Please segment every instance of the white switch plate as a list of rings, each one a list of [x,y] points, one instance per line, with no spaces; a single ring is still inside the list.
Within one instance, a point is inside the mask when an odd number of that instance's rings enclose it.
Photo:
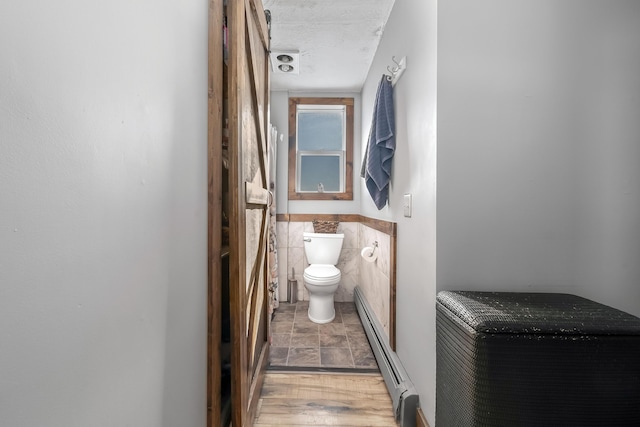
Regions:
[[[404,215],[406,217],[411,217],[412,213],[412,198],[411,194],[405,194],[404,197],[403,201]]]

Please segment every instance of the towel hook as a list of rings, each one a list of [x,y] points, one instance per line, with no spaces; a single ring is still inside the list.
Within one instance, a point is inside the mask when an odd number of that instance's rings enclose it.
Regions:
[[[406,69],[406,57],[404,57],[398,61],[395,56],[392,56],[392,60],[395,66],[387,66],[387,70],[391,74],[387,76],[387,80],[391,81],[392,85],[395,86],[395,84],[399,79]]]
[[[392,56],[392,60],[396,66],[395,67],[387,66],[387,69],[392,75],[393,76],[400,70],[401,66],[401,64],[396,60],[395,56]]]

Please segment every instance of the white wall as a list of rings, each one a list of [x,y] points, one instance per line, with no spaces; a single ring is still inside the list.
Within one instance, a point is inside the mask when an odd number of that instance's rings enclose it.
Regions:
[[[398,59],[407,56],[407,69],[395,87],[396,144],[388,206],[378,211],[371,199],[365,185],[361,185],[362,215],[397,222],[398,226],[396,313],[397,352],[418,392],[430,425],[435,425],[435,353],[436,223],[436,33],[436,0],[396,0],[362,92],[362,150],[364,148],[369,131],[377,86],[383,73],[387,73],[387,66],[393,66],[392,55]],[[412,193],[413,215],[410,219],[403,216],[402,198],[405,193]],[[355,168],[360,169],[360,157]]]
[[[275,91],[271,93],[270,106],[271,122],[277,129],[279,133],[284,135],[283,140],[278,142],[277,151],[276,209],[277,213],[291,213],[336,214],[359,213],[360,208],[359,177],[361,157],[360,146],[359,147],[361,123],[360,119],[361,103],[360,93],[332,92],[297,92]],[[354,98],[354,148],[353,187],[354,197],[352,201],[334,201],[288,200],[288,97],[349,97]]]
[[[438,289],[473,289],[572,292],[639,315],[640,311],[640,268],[636,262],[640,257],[640,227],[639,172],[640,62],[640,3],[625,1],[603,3],[592,1],[542,2],[474,2],[455,0],[439,6],[438,65]]]
[[[206,417],[206,49],[207,1],[189,0],[185,2],[116,0],[109,2],[11,0],[0,3],[0,185],[0,424],[19,426],[149,426],[204,425]]]

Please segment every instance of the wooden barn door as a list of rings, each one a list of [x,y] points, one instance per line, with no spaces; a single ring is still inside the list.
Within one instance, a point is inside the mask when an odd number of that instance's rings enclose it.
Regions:
[[[267,24],[261,0],[228,0],[230,36],[229,66],[230,168],[231,212],[230,225],[231,247],[230,270],[230,288],[232,327],[232,419],[234,427],[252,426],[268,357],[268,314],[267,257],[270,196],[267,177],[267,145],[269,114],[269,38]]]

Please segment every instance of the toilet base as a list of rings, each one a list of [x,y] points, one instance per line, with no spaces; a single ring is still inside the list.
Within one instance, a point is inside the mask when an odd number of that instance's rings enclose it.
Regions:
[[[308,318],[313,322],[319,324],[331,323],[335,319],[334,297],[333,293],[327,295],[310,295],[309,301]]]

